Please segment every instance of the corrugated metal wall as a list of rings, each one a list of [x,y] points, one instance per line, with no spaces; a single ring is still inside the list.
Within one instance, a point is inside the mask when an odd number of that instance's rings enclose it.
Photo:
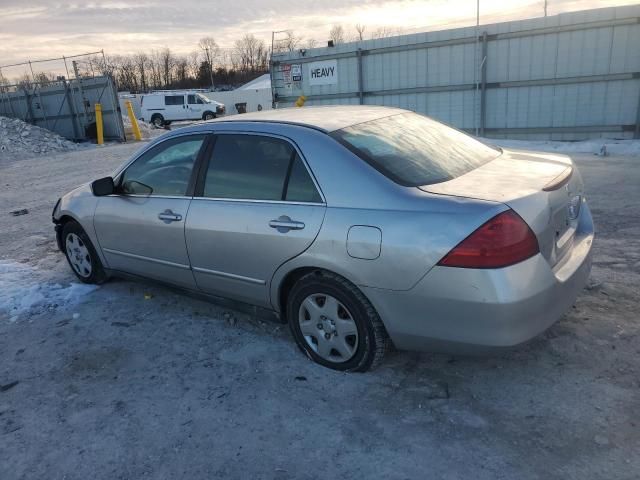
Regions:
[[[92,137],[90,125],[95,123],[95,104],[100,103],[102,107],[104,134],[104,139],[111,140],[125,141],[124,127],[119,109],[115,84],[109,76],[55,81],[43,83],[36,82],[32,85],[13,87],[11,91],[0,90],[0,115],[12,118],[17,118],[37,126],[51,130],[70,140],[86,140]],[[92,134],[95,136],[95,127]]]
[[[638,133],[640,118],[640,5],[568,13],[555,16],[480,26],[476,33],[476,27],[463,28],[342,44],[335,47],[274,55],[272,69],[274,92],[278,107],[291,106],[301,94],[307,97],[306,105],[341,104],[372,104],[402,107],[423,113],[458,127],[492,137],[571,140],[595,137],[631,138]],[[337,60],[337,84],[309,85],[309,62]],[[289,81],[284,72],[288,65],[301,64],[302,81]]]

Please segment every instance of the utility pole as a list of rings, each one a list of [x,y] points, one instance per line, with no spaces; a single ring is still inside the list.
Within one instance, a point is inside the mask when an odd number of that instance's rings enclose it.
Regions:
[[[544,0],[544,15],[546,18],[547,14],[547,8],[548,0]]]

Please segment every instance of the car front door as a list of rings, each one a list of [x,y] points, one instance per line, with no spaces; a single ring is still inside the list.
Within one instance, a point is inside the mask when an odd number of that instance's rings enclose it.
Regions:
[[[205,160],[186,222],[186,240],[194,276],[199,288],[208,293],[232,298],[261,306],[270,306],[269,283],[276,269],[286,261],[300,254],[309,247],[319,232],[325,214],[325,203],[313,178],[298,150],[286,139],[267,135],[227,133],[216,135],[212,155]]]
[[[195,181],[193,171],[198,157],[204,149],[206,134],[194,134],[170,138],[156,145],[139,156],[115,179],[116,194],[99,198],[94,218],[94,225],[100,246],[110,269],[118,270],[188,287],[196,288],[185,244],[184,229]]]

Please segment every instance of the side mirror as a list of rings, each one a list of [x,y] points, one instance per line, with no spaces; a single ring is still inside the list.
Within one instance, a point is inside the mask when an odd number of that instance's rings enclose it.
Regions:
[[[114,193],[114,183],[112,177],[105,177],[94,181],[91,185],[92,191],[95,196],[105,196],[110,195]]]

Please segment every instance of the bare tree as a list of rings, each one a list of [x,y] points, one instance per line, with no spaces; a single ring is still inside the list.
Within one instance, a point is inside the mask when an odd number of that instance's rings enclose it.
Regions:
[[[212,89],[213,87],[213,80],[214,60],[219,56],[220,48],[212,37],[204,37],[200,39],[198,44],[199,48],[204,52],[205,60],[208,67],[208,71]]]
[[[304,42],[305,48],[310,49],[315,48],[317,45],[317,41],[311,37]]]
[[[362,24],[356,24],[354,28],[355,28],[357,34],[356,36],[356,40],[363,41],[364,39],[364,33],[366,29],[366,26]]]
[[[397,30],[392,29],[388,27],[380,27],[378,28],[372,32],[371,37],[372,39],[385,38],[395,36],[399,34]]]
[[[164,87],[169,87],[172,82],[172,71],[175,64],[175,60],[173,55],[168,47],[162,49],[159,53],[161,74],[162,81]]]
[[[296,50],[301,46],[303,39],[301,36],[297,36],[292,30],[285,31],[285,38],[278,41],[276,45],[274,45],[274,52],[290,52]]]
[[[148,78],[149,56],[145,53],[141,52],[134,55],[133,59],[139,80],[139,85],[140,91],[146,91],[148,88]]]
[[[115,58],[116,79],[120,89],[126,89],[130,91],[136,91],[139,89],[138,82],[138,78],[136,70],[136,64],[131,56],[119,56]]]
[[[174,59],[174,74],[175,80],[178,84],[178,86],[183,88],[188,87],[189,80],[189,76],[188,72],[189,68],[189,63],[186,56],[176,56]]]
[[[345,39],[344,38],[344,28],[340,25],[334,25],[331,29],[329,35],[329,39],[333,41],[334,45],[341,44],[339,43],[344,43]]]
[[[200,55],[198,51],[193,51],[188,54],[187,58],[188,68],[188,75],[192,78],[197,78],[199,73],[201,63],[200,62]]]
[[[263,72],[267,70],[268,58],[268,51],[264,42],[256,37],[252,34],[245,34],[245,36],[235,42],[235,49],[232,61],[236,65],[237,69],[244,73],[252,73]]]
[[[153,89],[161,88],[162,84],[162,71],[161,67],[162,61],[161,56],[161,52],[153,49],[149,58],[150,82],[150,87]]]

